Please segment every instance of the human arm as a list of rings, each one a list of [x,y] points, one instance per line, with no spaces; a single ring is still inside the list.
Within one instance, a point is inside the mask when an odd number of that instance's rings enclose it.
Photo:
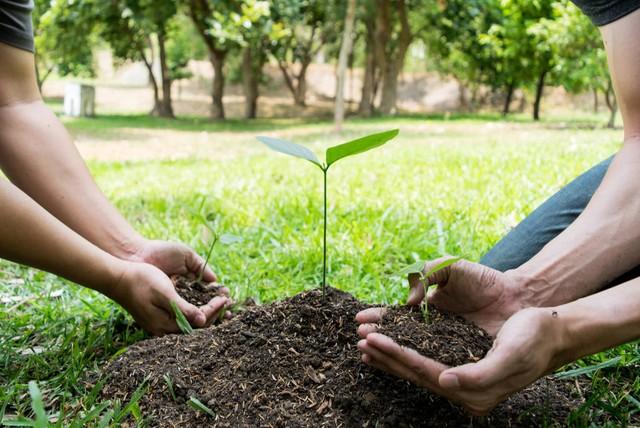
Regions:
[[[204,265],[203,259],[189,248],[182,244],[148,240],[139,235],[107,199],[97,186],[64,127],[42,100],[35,79],[33,54],[0,43],[0,56],[3,60],[3,65],[0,69],[0,159],[0,167],[14,184],[62,222],[94,244],[111,254],[125,260],[152,263],[168,275],[177,274],[191,274],[197,276]],[[208,266],[203,277],[207,281],[217,281],[214,274]]]
[[[157,335],[179,331],[169,302],[174,301],[194,326],[202,327],[212,320],[228,302],[226,298],[217,298],[200,308],[188,303],[177,294],[169,278],[157,268],[148,264],[125,261],[111,255],[95,246],[63,224],[8,181],[0,177],[0,257],[46,270],[98,291],[122,305],[145,330]]]

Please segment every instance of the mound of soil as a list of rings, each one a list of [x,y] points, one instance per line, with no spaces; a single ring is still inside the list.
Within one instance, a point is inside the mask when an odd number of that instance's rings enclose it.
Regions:
[[[147,378],[147,391],[139,402],[141,410],[152,426],[217,426],[221,427],[258,426],[315,427],[320,426],[374,427],[419,426],[455,427],[464,426],[511,427],[561,423],[579,400],[571,398],[570,384],[550,379],[540,380],[496,408],[488,417],[474,418],[446,400],[413,385],[362,364],[356,345],[358,339],[354,315],[367,307],[350,295],[335,289],[328,289],[326,302],[317,290],[303,293],[281,302],[249,308],[231,320],[220,325],[196,331],[190,335],[172,335],[140,342],[105,367],[106,382],[103,392],[105,398],[127,400],[140,384]],[[421,314],[402,307],[393,307],[383,321],[382,329],[400,342],[415,345],[424,353],[448,364],[461,364],[481,359],[491,346],[491,339],[485,332],[457,317],[430,310],[430,325],[425,325]],[[187,401],[193,396],[216,413],[212,416],[190,406]],[[167,376],[172,383],[173,395],[166,381]]]

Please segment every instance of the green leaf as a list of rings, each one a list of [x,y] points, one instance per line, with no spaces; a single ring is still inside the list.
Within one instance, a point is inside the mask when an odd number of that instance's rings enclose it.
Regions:
[[[462,259],[459,257],[452,257],[440,263],[431,269],[425,274],[423,276],[423,271],[425,267],[426,261],[424,260],[420,260],[400,270],[397,274],[402,276],[411,274],[416,273],[420,274],[424,277],[427,277],[448,266]]]
[[[30,419],[27,419],[23,417],[19,417],[18,419],[12,419],[4,418],[0,421],[0,425],[5,426],[11,426],[30,427],[34,427],[36,422]]]
[[[170,304],[173,310],[176,320],[176,322],[183,334],[191,334],[193,331],[193,329],[188,321],[182,312],[174,301],[171,301]]]
[[[163,376],[163,378],[165,382],[166,383],[171,396],[174,402],[178,401],[177,400],[177,397],[176,397],[171,379],[167,373],[166,372]]]
[[[611,367],[618,365],[623,357],[618,356],[598,364],[588,366],[570,370],[555,374],[554,377],[558,379],[565,379],[580,376],[586,374],[592,373],[600,369]]]
[[[36,416],[34,427],[39,428],[47,428],[49,424],[44,405],[42,394],[40,390],[35,381],[31,381],[28,383],[28,387],[31,398],[31,405],[34,412]]]
[[[270,137],[260,136],[256,138],[271,149],[278,152],[307,160],[323,169],[322,165],[314,153],[307,148],[298,144],[274,138]]]
[[[453,257],[451,258],[446,260],[440,263],[433,268],[428,271],[423,277],[427,278],[434,273],[435,273],[453,264],[462,259],[461,257]]]
[[[243,238],[242,237],[227,233],[224,234],[223,234],[219,237],[219,241],[223,244],[227,245],[242,242]]]
[[[196,398],[192,396],[191,396],[188,402],[187,401],[188,405],[197,410],[205,413],[213,417],[217,416],[216,415],[215,412]]]
[[[398,135],[399,131],[400,130],[396,129],[367,136],[342,144],[327,149],[326,156],[327,167],[339,160],[345,157],[350,156],[364,152],[384,144]]]
[[[399,271],[398,271],[397,275],[403,276],[415,273],[422,273],[423,270],[425,265],[426,261],[422,260],[420,260],[408,266],[407,266]]]

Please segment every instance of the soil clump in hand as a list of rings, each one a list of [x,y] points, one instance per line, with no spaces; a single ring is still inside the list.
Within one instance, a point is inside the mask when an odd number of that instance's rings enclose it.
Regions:
[[[249,308],[227,322],[186,335],[171,335],[137,343],[103,369],[106,383],[103,389],[103,398],[118,399],[125,403],[146,378],[146,392],[139,402],[141,412],[151,426],[222,427],[254,426],[293,427],[449,427],[472,426],[506,427],[563,424],[571,409],[579,406],[579,400],[572,398],[570,383],[544,378],[503,403],[484,418],[472,417],[459,407],[424,389],[364,365],[357,349],[356,313],[369,307],[346,293],[329,287],[325,301],[320,290],[305,292],[283,301]],[[431,324],[426,326],[421,314],[406,308],[392,306],[382,322],[381,330],[405,345],[415,346],[427,355],[448,364],[462,364],[480,359],[491,345],[491,338],[482,331],[458,317],[431,311]],[[193,408],[188,403],[192,396],[214,411],[215,417]]]

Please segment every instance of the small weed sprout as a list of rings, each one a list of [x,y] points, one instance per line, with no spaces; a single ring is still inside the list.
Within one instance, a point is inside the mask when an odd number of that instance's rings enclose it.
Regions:
[[[384,144],[398,135],[399,131],[398,129],[388,131],[374,134],[331,147],[327,149],[325,158],[326,162],[322,163],[311,150],[298,144],[270,137],[257,137],[258,140],[273,150],[285,154],[307,160],[319,168],[323,174],[323,196],[323,249],[322,294],[324,299],[326,294],[327,248],[327,174],[331,165],[343,158],[361,153],[375,148]]]
[[[215,412],[195,397],[191,396],[188,401],[188,405],[195,409],[199,411],[207,414],[210,416],[214,417],[216,416]]]
[[[171,301],[170,303],[175,316],[176,322],[179,328],[183,334],[191,334],[193,331],[193,329],[183,313],[178,307],[174,301]]]
[[[170,377],[166,372],[163,376],[163,378],[167,386],[169,392],[174,402],[178,401],[177,400],[177,397],[176,397],[173,385],[173,383]]]
[[[420,306],[425,323],[429,324],[429,312],[427,298],[429,290],[436,286],[435,284],[429,284],[428,278],[435,273],[461,260],[461,257],[454,257],[445,260],[435,266],[427,272],[424,271],[427,262],[423,260],[418,261],[404,268],[397,273],[402,276],[413,274],[418,274],[420,278],[420,281],[424,289],[424,294],[425,296]]]

